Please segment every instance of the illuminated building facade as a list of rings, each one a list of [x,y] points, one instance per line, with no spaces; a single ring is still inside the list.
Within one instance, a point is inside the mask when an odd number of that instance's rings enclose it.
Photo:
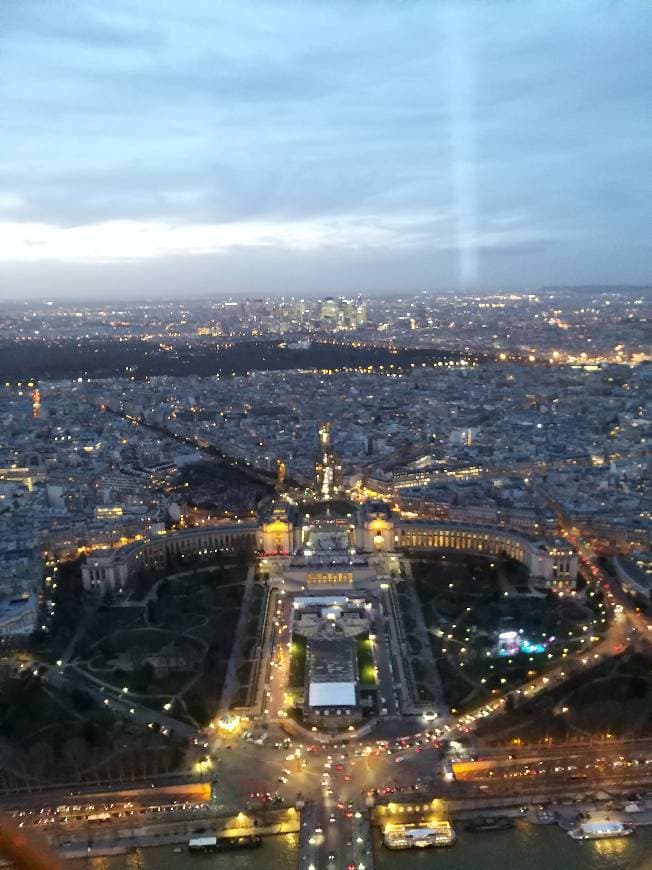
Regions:
[[[399,521],[395,529],[396,550],[429,549],[458,550],[496,557],[507,556],[525,565],[534,577],[542,579],[549,585],[574,585],[577,577],[578,559],[575,549],[564,541],[533,538],[507,529],[484,526],[432,522],[424,520]]]
[[[96,550],[87,558],[82,568],[82,581],[84,589],[102,594],[107,591],[120,591],[127,588],[141,570],[161,570],[175,561],[182,563],[183,558],[199,558],[209,561],[218,552],[236,552],[242,549],[254,551],[256,544],[258,527],[255,522],[211,527],[194,528],[157,536],[146,541],[137,542],[118,548]]]
[[[260,523],[258,538],[258,549],[269,555],[286,555],[295,551],[295,520],[289,508],[283,505],[279,505],[272,508],[271,515]]]
[[[364,505],[353,515],[312,520],[301,517],[300,509],[284,504],[273,504],[267,514],[256,522],[195,528],[155,536],[147,541],[136,542],[123,547],[96,551],[90,555],[81,569],[84,589],[100,591],[124,589],[141,568],[161,569],[172,560],[192,557],[209,560],[219,551],[257,551],[270,556],[290,556],[305,550],[307,542],[324,542],[326,557],[340,551],[353,560],[359,554],[388,553],[424,550],[455,550],[493,557],[509,557],[525,565],[533,577],[549,586],[573,587],[577,577],[578,558],[575,549],[564,541],[536,538],[504,528],[439,522],[435,520],[408,520],[395,517],[387,504],[375,500]],[[351,582],[350,568],[330,568],[329,585]],[[320,570],[316,566],[312,573],[319,576]]]

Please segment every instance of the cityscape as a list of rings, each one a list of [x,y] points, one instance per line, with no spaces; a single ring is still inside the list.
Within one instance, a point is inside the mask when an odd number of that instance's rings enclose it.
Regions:
[[[639,291],[576,290],[565,301],[553,291],[466,299],[475,329],[456,351],[453,325],[440,342],[420,329],[451,316],[448,298],[277,300],[125,306],[117,311],[60,304],[28,316],[10,305],[3,316],[14,324],[0,352],[18,364],[14,348],[28,342],[58,377],[25,374],[0,386],[4,426],[0,469],[2,584],[3,805],[18,827],[45,838],[66,859],[156,853],[159,867],[177,850],[213,853],[283,837],[300,868],[383,867],[382,851],[462,843],[478,831],[557,822],[573,836],[617,839],[652,818],[644,797],[651,781],[652,511],[650,428],[652,299]],[[112,377],[103,369],[126,339],[142,344],[139,361]],[[82,340],[105,344],[95,367],[69,351]],[[170,372],[150,373],[150,347],[171,355]],[[200,371],[174,374],[184,351]],[[16,324],[38,322],[38,337],[18,331]],[[126,335],[113,336],[110,323],[119,316]],[[216,372],[200,373],[209,358]]]
[[[74,0],[59,10],[41,1],[8,11],[0,42],[0,81],[7,82],[7,162],[0,184],[0,867],[30,870],[226,870],[407,870],[430,867],[454,870],[645,870],[652,854],[652,292],[645,168],[649,168],[649,23],[640,4],[476,3],[263,3],[102,5]]]

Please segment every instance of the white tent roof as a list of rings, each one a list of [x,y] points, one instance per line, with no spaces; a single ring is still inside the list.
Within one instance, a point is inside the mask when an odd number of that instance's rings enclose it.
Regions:
[[[309,706],[314,707],[324,706],[331,707],[350,707],[356,705],[355,682],[311,682],[309,688]]]
[[[315,595],[313,596],[295,596],[293,600],[294,606],[297,608],[316,605],[335,606],[345,606],[350,600],[347,596],[335,595],[330,596],[324,595]]]

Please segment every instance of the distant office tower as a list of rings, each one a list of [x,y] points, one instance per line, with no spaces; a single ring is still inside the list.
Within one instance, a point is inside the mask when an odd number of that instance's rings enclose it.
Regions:
[[[337,324],[338,316],[338,305],[336,300],[331,297],[328,297],[320,301],[319,318],[323,326],[333,326]]]

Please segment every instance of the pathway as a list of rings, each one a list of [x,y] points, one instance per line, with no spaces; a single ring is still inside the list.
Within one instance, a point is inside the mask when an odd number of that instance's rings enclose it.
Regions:
[[[246,634],[252,597],[255,584],[255,564],[249,567],[245,583],[244,594],[235,635],[222,690],[219,707],[219,716],[229,711],[234,696],[239,687],[237,672],[242,658],[242,648]]]

